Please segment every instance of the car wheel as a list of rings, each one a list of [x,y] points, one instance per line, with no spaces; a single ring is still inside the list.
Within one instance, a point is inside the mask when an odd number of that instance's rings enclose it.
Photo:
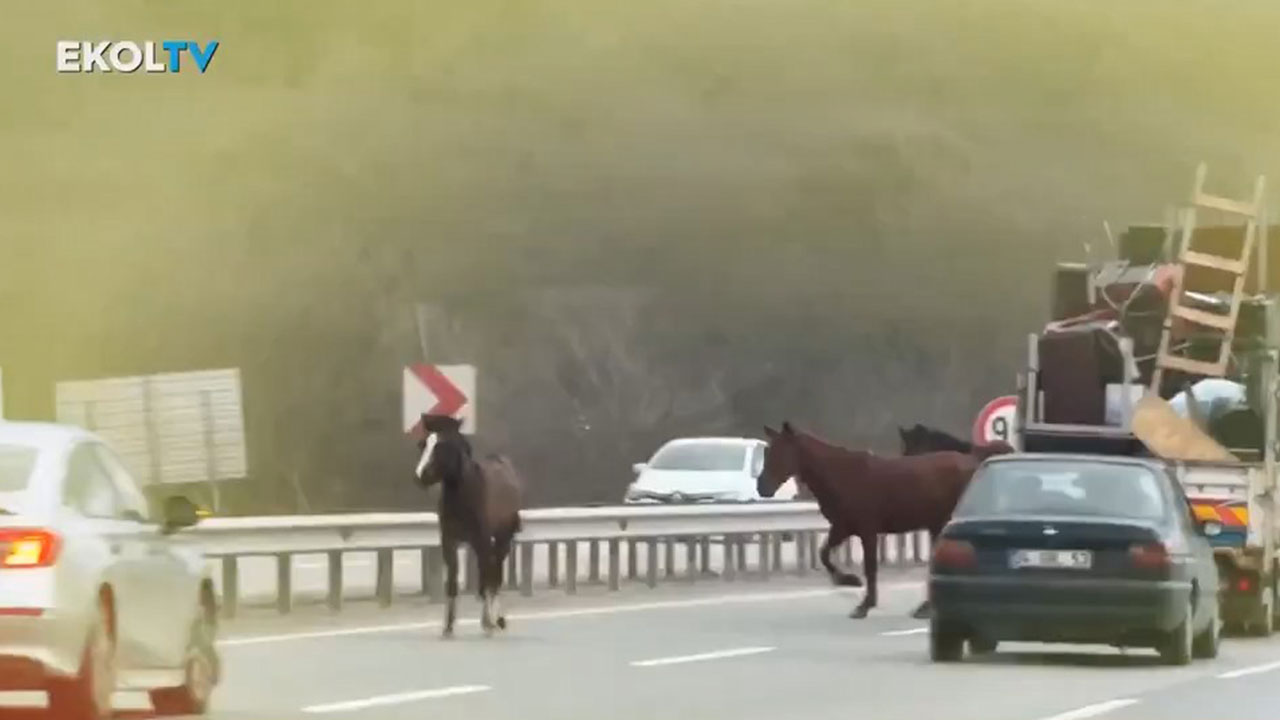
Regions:
[[[1192,658],[1194,641],[1193,632],[1193,605],[1188,602],[1183,620],[1172,630],[1165,635],[1157,649],[1163,660],[1170,665],[1188,665]]]
[[[100,599],[96,611],[82,655],[79,671],[75,677],[63,680],[56,680],[48,688],[50,716],[63,720],[100,720],[110,717],[112,709],[111,701],[116,685],[115,639],[112,606],[105,597]]]
[[[980,635],[976,635],[969,638],[969,650],[971,654],[980,655],[993,654],[997,649],[998,645],[998,641]]]
[[[207,605],[202,605],[199,618],[194,622],[190,633],[184,666],[184,684],[177,687],[155,689],[150,692],[150,698],[156,714],[160,716],[189,715],[201,715],[207,711],[213,690],[219,680],[220,666],[216,646],[216,611]]]
[[[930,659],[935,662],[957,662],[963,658],[965,640],[964,636],[938,619],[936,615],[931,619],[929,631],[930,641]]]
[[[1222,628],[1221,617],[1215,612],[1208,628],[1194,639],[1193,654],[1195,658],[1204,659],[1212,659],[1218,656]]]

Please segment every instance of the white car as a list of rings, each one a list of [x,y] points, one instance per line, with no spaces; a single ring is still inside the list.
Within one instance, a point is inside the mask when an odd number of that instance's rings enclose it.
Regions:
[[[195,507],[182,497],[169,498],[161,518],[154,517],[136,483],[116,456],[96,435],[58,424],[0,422],[0,690],[47,690],[51,715],[57,719],[96,720],[110,716],[112,693],[118,689],[147,689],[158,715],[202,714],[221,673],[215,643],[217,612],[214,588],[200,551],[174,533],[196,522]]]
[[[633,468],[637,478],[626,490],[625,503],[658,502],[742,502],[763,500],[757,490],[757,478],[763,468],[766,442],[750,438],[706,438],[677,438],[664,444],[647,463],[637,463]],[[790,479],[778,489],[772,500],[794,500],[797,493],[795,479]]]

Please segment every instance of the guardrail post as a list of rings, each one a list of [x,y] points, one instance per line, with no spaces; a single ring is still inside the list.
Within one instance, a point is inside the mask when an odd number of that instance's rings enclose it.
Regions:
[[[443,552],[440,546],[429,546],[421,549],[420,570],[421,574],[422,590],[429,602],[440,602],[443,598]]]
[[[337,612],[342,609],[343,599],[343,553],[337,549],[327,552],[328,587],[327,592],[327,604],[331,612]]]
[[[711,575],[711,562],[710,558],[711,552],[711,540],[709,536],[702,536],[699,540],[699,545],[700,557],[699,561],[701,573]]]
[[[781,572],[783,568],[783,536],[779,533],[772,534],[772,553],[773,563],[772,572]]]
[[[723,567],[722,576],[725,581],[731,581],[735,580],[737,572],[737,562],[734,556],[737,543],[734,537],[730,535],[723,536]]]
[[[588,552],[588,581],[591,583],[600,583],[600,543],[594,539],[589,541]]]
[[[646,541],[647,550],[646,585],[650,588],[656,587],[657,581],[658,551],[657,544],[657,539],[650,538]]]
[[[814,570],[818,569],[820,563],[819,556],[819,541],[817,532],[813,532],[808,534],[807,542],[808,548],[809,569]]]
[[[221,558],[222,584],[222,613],[224,618],[234,618],[238,608],[238,582],[239,578],[238,567],[238,558],[232,554]]]
[[[620,563],[621,558],[620,543],[619,539],[613,538],[608,541],[608,588],[612,591],[616,591],[620,589],[621,572]]]
[[[805,575],[808,569],[808,552],[807,554],[810,533],[806,532],[797,532],[794,536],[795,551],[796,557],[796,575]]]
[[[279,613],[283,614],[290,613],[292,606],[292,555],[288,553],[280,553],[276,555],[277,567],[277,608]]]
[[[628,580],[635,580],[638,576],[638,540],[631,538],[628,542]]]
[[[884,534],[879,534],[877,537],[876,549],[880,563],[883,565],[889,565],[888,544],[888,536]]]
[[[842,562],[845,567],[849,567],[853,565],[853,539],[847,539],[842,545],[840,550],[841,554]]]
[[[379,549],[376,553],[376,574],[375,578],[377,599],[379,606],[385,608],[391,605],[394,592],[394,551],[390,549]]]
[[[929,555],[931,548],[928,547],[930,537],[927,531],[917,531],[915,538],[915,562],[923,564],[928,562]]]
[[[769,533],[760,533],[758,537],[758,560],[757,564],[761,580],[768,580],[770,569],[770,551],[771,539]]]
[[[737,558],[737,570],[741,573],[745,574],[748,570],[747,555],[747,541],[745,536],[736,536],[735,539]]]
[[[664,567],[664,577],[669,578],[674,577],[675,571],[675,540],[671,536],[663,539],[664,547],[664,557],[663,561]]]
[[[507,558],[506,582],[505,587],[513,589],[518,588],[517,561],[517,553],[516,548],[518,543],[514,541],[509,546]]]
[[[527,597],[532,596],[533,592],[534,550],[534,543],[530,542],[522,542],[519,544],[520,552],[520,560],[519,564],[520,578],[520,595]]]
[[[479,568],[478,555],[474,548],[467,544],[464,556],[465,567],[464,580],[464,589],[466,594],[471,595],[477,593],[479,588]]]
[[[559,543],[555,541],[547,542],[548,566],[548,582],[550,587],[555,589],[559,584]]]
[[[576,594],[577,590],[578,560],[578,543],[575,539],[566,543],[565,584],[567,594]]]
[[[896,546],[897,560],[898,564],[903,565],[907,564],[908,559],[907,546],[907,534],[897,534]]]
[[[686,555],[685,559],[686,567],[686,575],[691,582],[696,580],[699,573],[699,569],[697,559],[697,539],[693,537],[688,537],[685,543]]]

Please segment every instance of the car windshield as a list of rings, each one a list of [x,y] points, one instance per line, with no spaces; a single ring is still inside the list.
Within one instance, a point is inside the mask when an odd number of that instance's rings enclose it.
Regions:
[[[1110,516],[1155,519],[1163,517],[1166,511],[1165,495],[1161,488],[1161,479],[1149,468],[1131,464],[1063,461],[1016,461],[993,463],[982,470],[974,479],[955,511],[954,517],[1025,515]]]
[[[37,459],[37,450],[28,446],[8,444],[0,444],[0,494],[21,492],[26,489]]]
[[[650,467],[661,470],[720,471],[734,471],[743,470],[746,448],[741,445],[725,443],[679,443],[665,446],[657,452],[650,462]]]

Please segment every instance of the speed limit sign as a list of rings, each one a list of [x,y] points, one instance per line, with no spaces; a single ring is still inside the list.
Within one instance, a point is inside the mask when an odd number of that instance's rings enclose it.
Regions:
[[[976,444],[986,444],[998,441],[1012,444],[1012,440],[1017,408],[1017,396],[1010,395],[999,397],[987,403],[979,412],[973,427],[973,439]]]

